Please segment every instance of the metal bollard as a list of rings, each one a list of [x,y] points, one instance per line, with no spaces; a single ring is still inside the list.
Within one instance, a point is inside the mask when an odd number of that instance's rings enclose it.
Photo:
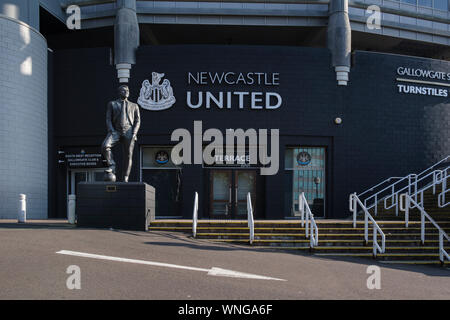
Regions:
[[[72,194],[68,196],[69,201],[68,202],[68,209],[67,216],[69,224],[75,224],[75,219],[76,201],[76,195]]]
[[[26,195],[24,194],[20,194],[19,206],[18,217],[18,223],[26,223]]]

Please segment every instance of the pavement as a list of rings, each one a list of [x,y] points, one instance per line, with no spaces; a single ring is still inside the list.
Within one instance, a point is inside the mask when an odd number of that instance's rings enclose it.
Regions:
[[[353,258],[343,259],[333,259],[283,251],[270,251],[254,249],[248,246],[217,243],[194,239],[187,234],[161,231],[142,232],[76,228],[60,220],[33,221],[26,224],[18,224],[14,221],[0,220],[0,299],[58,299],[107,300],[112,299],[190,300],[263,300],[346,299],[419,299],[450,299],[450,269],[441,267],[398,265],[384,265],[373,260]],[[372,264],[380,268],[380,289],[368,289],[367,282],[370,275],[367,271]],[[80,273],[80,289],[68,289],[67,283],[72,274],[66,272],[70,266],[78,266]],[[229,270],[224,275],[221,270]]]

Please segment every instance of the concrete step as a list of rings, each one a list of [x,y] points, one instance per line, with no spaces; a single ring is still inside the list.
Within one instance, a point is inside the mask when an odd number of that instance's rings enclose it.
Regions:
[[[373,247],[368,245],[352,246],[323,246],[319,239],[319,246],[313,248],[314,252],[325,253],[362,253],[369,253],[373,252]],[[439,247],[432,247],[415,246],[411,247],[387,247],[385,253],[383,253],[387,255],[394,254],[409,256],[407,255],[416,255],[435,254],[439,255]],[[449,251],[450,247],[445,250]]]
[[[442,265],[441,261],[429,260],[396,260],[392,261],[386,260],[382,260],[381,263],[388,264],[399,264],[418,265],[434,265],[438,266]],[[445,261],[443,264],[445,266],[450,266],[450,261]]]
[[[319,234],[319,238],[321,242],[327,242],[331,243],[335,242],[344,243],[353,243],[364,242],[364,233],[352,234]],[[421,242],[421,237],[420,233],[406,233],[404,234],[386,234],[386,243],[390,244],[395,243],[402,243],[409,245],[417,244]],[[255,233],[255,239],[262,240],[299,240],[306,239],[305,233],[299,233],[295,234],[289,233]],[[249,232],[231,233],[223,232],[225,233],[197,233],[197,239],[231,239],[244,240],[249,239]],[[438,234],[436,233],[432,234],[430,233],[425,236],[426,243],[438,243]],[[370,232],[369,237],[369,241],[372,242],[372,235]],[[381,237],[377,238],[381,241]]]
[[[404,254],[378,254],[376,260],[381,263],[398,264],[402,264],[431,265],[436,265],[438,266],[442,264],[439,260],[439,254],[421,254],[423,255],[411,254],[408,255]],[[353,257],[366,258],[375,260],[372,253],[313,253],[317,256],[338,258],[339,257]],[[446,266],[450,266],[450,262],[445,260],[444,265]]]
[[[310,240],[305,235],[306,227],[302,227],[299,220],[294,221],[255,221],[255,238],[251,248],[257,248],[271,250],[292,250],[302,252],[312,252],[317,255],[330,256],[351,256],[372,258],[372,226],[369,222],[369,242],[364,242],[364,221],[358,221],[355,229],[352,220],[333,221],[327,220],[317,220],[319,231],[319,246],[310,250]],[[398,262],[407,261],[414,263],[426,263],[432,264],[439,263],[438,231],[430,222],[426,222],[426,242],[422,244],[420,238],[421,226],[419,221],[411,221],[408,228],[405,227],[405,222],[400,220],[378,220],[379,224],[386,236],[386,252],[378,255],[378,260]],[[197,230],[197,238],[222,243],[228,243],[249,246],[249,229],[245,220],[235,221],[219,221],[215,220],[205,221],[199,220]],[[179,221],[156,221],[151,224],[149,230],[178,231],[190,234],[192,230],[192,220]],[[442,221],[437,221],[450,235],[450,221]],[[382,237],[378,236],[379,241],[381,242]],[[450,247],[446,248],[450,252]]]
[[[375,221],[379,222],[377,221],[398,221],[400,220],[404,222],[402,223],[405,223],[405,219],[403,217],[399,219],[400,218],[394,217],[374,217]],[[440,226],[440,223],[449,225],[448,224],[450,223],[450,217],[439,217],[431,215],[431,218],[437,222]],[[409,222],[419,222],[421,221],[421,217],[419,216],[415,216],[417,217],[411,216],[413,217],[409,217]],[[424,220],[428,221],[430,220],[426,219]],[[364,220],[362,219],[361,219],[362,221]]]
[[[205,227],[198,227],[197,230],[197,234],[214,233],[249,233],[249,227],[235,228],[227,228]],[[255,233],[269,233],[290,234],[305,234],[305,228],[255,228]]]
[[[358,225],[358,227],[354,228],[349,225],[344,227],[324,228],[320,225],[318,225],[319,231],[319,235],[334,235],[342,237],[347,236],[351,237],[364,234],[364,229],[363,225]],[[421,229],[419,224],[412,224],[412,222],[408,228],[398,226],[392,227],[392,225],[386,224],[381,224],[380,226],[387,237],[388,236],[400,235],[409,236],[420,236]],[[197,229],[197,235],[208,234],[249,234],[249,227],[205,227],[199,226]],[[256,227],[255,230],[255,234],[270,234],[274,235],[283,234],[286,236],[296,236],[305,234],[305,228],[270,228],[272,227],[260,228]],[[159,231],[179,231],[189,233],[193,231],[191,226],[174,226],[170,227],[166,226],[150,226],[148,230]],[[429,224],[427,224],[425,229],[426,237],[433,237],[438,235],[438,230]],[[369,223],[369,234],[372,235],[372,225]],[[443,228],[449,235],[450,233],[450,228]]]
[[[211,221],[207,221],[199,220],[197,224],[198,227],[206,227],[227,228],[234,227],[238,228],[247,227],[248,223],[242,220],[234,221],[217,220]],[[266,221],[255,221],[255,227],[258,228],[302,228],[300,220],[291,220],[289,221],[282,221],[278,222]],[[192,220],[157,220],[151,222],[150,227],[158,227],[162,228],[165,227],[188,228],[192,228]],[[317,225],[322,228],[332,228],[349,227],[353,226],[353,222],[351,219],[347,220],[333,221],[316,219]],[[387,226],[398,226],[402,227],[404,224],[404,216],[395,218],[398,220],[388,220],[384,221],[379,217],[375,217],[379,225]],[[363,217],[359,216],[359,220],[356,222],[358,227],[364,225]],[[411,224],[415,223],[420,224],[420,221],[411,221]],[[442,221],[442,223],[446,223],[450,226],[450,221]],[[439,218],[435,221],[439,222]]]
[[[267,240],[271,239],[286,240],[296,240],[305,238],[305,234],[303,233],[294,234],[290,233],[267,233],[263,234],[255,233],[255,239]],[[241,233],[197,233],[197,238],[202,239],[249,239],[249,233]]]
[[[390,253],[378,254],[377,257],[378,260],[391,261],[407,261],[414,260],[419,261],[417,260],[426,261],[434,261],[439,262],[439,253],[437,252],[435,253],[408,253],[410,254],[404,253]]]
[[[310,249],[310,241],[306,239],[300,240],[291,240],[287,241],[281,240],[262,240],[254,239],[252,247],[266,247],[277,248],[292,247],[299,248]],[[249,239],[208,239],[213,242],[226,243],[230,243],[234,244],[245,245],[249,244]]]

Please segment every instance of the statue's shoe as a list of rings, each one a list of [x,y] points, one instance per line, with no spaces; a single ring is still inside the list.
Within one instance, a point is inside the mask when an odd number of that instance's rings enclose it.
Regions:
[[[116,175],[112,172],[107,172],[106,170],[104,177],[104,181],[107,182],[116,182]]]

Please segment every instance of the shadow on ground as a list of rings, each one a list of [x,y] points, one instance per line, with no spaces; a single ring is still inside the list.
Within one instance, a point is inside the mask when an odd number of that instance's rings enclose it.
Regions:
[[[441,277],[443,276],[450,277],[450,266],[428,265],[412,265],[397,263],[383,263],[382,261],[371,258],[347,257],[329,256],[331,257],[315,256],[312,252],[285,250],[281,248],[253,248],[249,246],[226,243],[220,243],[220,245],[216,245],[213,240],[199,240],[192,237],[185,233],[176,233],[152,231],[160,236],[165,237],[179,241],[183,243],[167,242],[145,242],[145,244],[154,245],[186,247],[201,250],[216,250],[220,251],[243,250],[255,252],[281,252],[294,255],[302,256],[325,261],[339,261],[360,264],[369,266],[374,265],[384,268],[420,273],[430,276],[436,276]]]
[[[329,257],[315,256],[312,252],[285,250],[278,248],[255,248],[248,245],[244,245],[228,243],[216,243],[212,240],[195,239],[188,233],[177,232],[155,231],[148,232],[130,231],[111,229],[78,228],[74,225],[70,225],[64,219],[59,222],[29,222],[20,224],[16,222],[0,222],[0,229],[41,229],[45,230],[60,229],[77,231],[80,230],[98,230],[109,231],[150,239],[155,237],[159,238],[167,238],[178,242],[162,241],[146,241],[142,243],[149,245],[168,246],[201,250],[233,251],[272,252],[282,252],[288,254],[307,257],[327,261],[339,261],[367,265],[375,265],[381,268],[386,268],[411,272],[421,273],[429,276],[450,277],[450,265],[444,267],[437,265],[422,265],[392,264],[387,264],[375,259],[352,257]]]

